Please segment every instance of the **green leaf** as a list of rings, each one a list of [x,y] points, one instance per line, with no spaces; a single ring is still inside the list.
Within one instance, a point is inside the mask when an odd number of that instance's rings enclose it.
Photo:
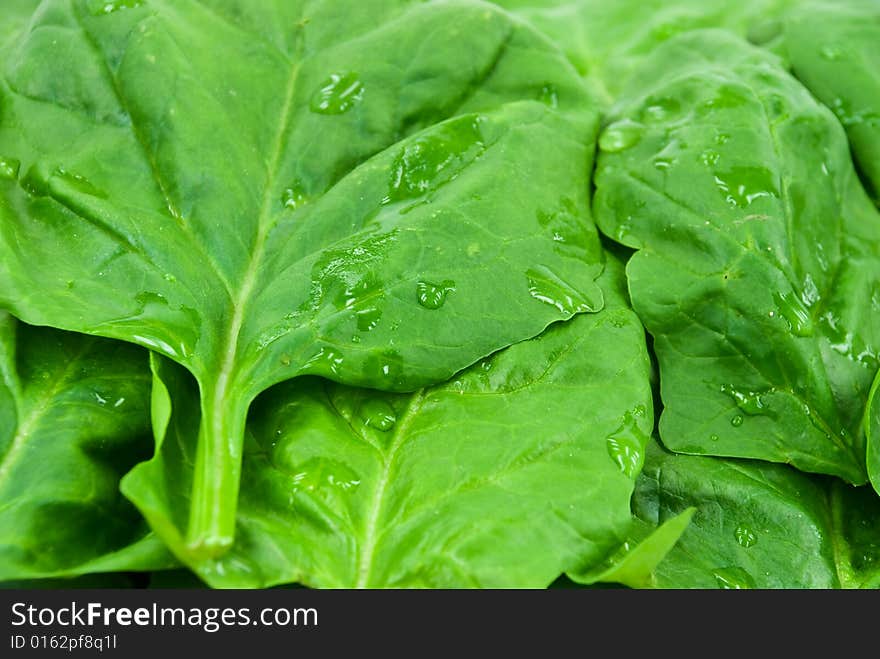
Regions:
[[[753,35],[763,41],[781,32],[780,15],[791,0],[744,0],[734,3],[727,0],[547,0],[493,0],[498,4],[521,16],[545,33],[563,50],[579,71],[591,81],[609,103],[619,97],[629,79],[651,56],[655,48],[676,35],[700,28],[722,28],[739,36]]]
[[[653,441],[633,499],[633,512],[652,527],[676,516],[689,507],[697,507],[690,526],[654,573],[657,588],[880,588],[880,500],[870,487],[853,487],[835,478],[803,474],[788,466],[753,461],[672,454]]]
[[[836,0],[832,3],[807,2],[798,6],[785,21],[785,46],[795,74],[814,95],[833,110],[847,131],[855,158],[876,203],[880,204],[880,47],[880,6],[874,0]]]
[[[880,493],[880,372],[879,370],[870,391],[866,410],[864,423],[867,440],[867,469],[870,480],[876,490]]]
[[[870,302],[880,288],[880,216],[867,198],[854,171],[844,133],[835,117],[779,66],[776,58],[720,31],[695,31],[671,40],[654,53],[600,137],[595,213],[602,232],[637,250],[626,269],[634,308],[652,336],[659,364],[663,408],[659,434],[666,447],[679,452],[753,458],[790,463],[803,470],[836,475],[858,485],[867,481],[862,420],[880,349],[880,307]]]
[[[568,573],[573,581],[586,585],[601,583],[617,583],[634,588],[646,588],[655,584],[655,574],[657,567],[675,545],[689,524],[696,509],[692,507],[671,518],[667,519],[658,525],[653,525],[637,518],[633,520],[628,539],[621,544],[604,562],[583,573]]]
[[[595,280],[601,270],[601,247],[589,218],[588,185],[597,120],[593,104],[571,66],[546,40],[493,7],[478,2],[422,3],[364,0],[340,12],[338,2],[235,0],[46,1],[24,34],[2,52],[6,76],[0,84],[0,156],[21,163],[0,182],[0,304],[28,322],[116,338],[146,346],[186,367],[199,383],[201,420],[192,487],[174,531],[161,529],[167,540],[181,533],[192,556],[220,554],[232,543],[245,421],[252,399],[275,383],[308,374],[354,385],[406,392],[441,381],[499,348],[536,335],[553,322],[603,306]]]
[[[580,316],[487,358],[447,382],[409,394],[392,394],[340,385],[315,377],[302,377],[269,390],[257,402],[249,422],[235,545],[220,559],[194,559],[180,536],[170,541],[171,548],[207,583],[216,587],[259,587],[294,582],[316,587],[545,587],[567,569],[597,563],[624,539],[631,521],[630,498],[653,421],[648,359],[642,327],[626,303],[622,266],[611,258],[602,277],[607,305],[600,313]],[[147,476],[139,469],[125,479],[124,490],[157,529],[174,529],[189,489],[180,465],[191,462],[195,449],[190,426],[197,424],[197,399],[191,379],[166,358],[153,361],[157,380],[175,406]]]
[[[0,581],[81,575],[93,572],[152,570],[174,566],[174,561],[134,507],[118,491],[119,478],[149,454],[148,382],[146,352],[130,345],[43,328],[29,327],[0,312],[0,539]]]
[[[37,8],[41,0],[6,0],[3,5],[3,10],[0,14],[0,49],[8,41],[18,37]]]

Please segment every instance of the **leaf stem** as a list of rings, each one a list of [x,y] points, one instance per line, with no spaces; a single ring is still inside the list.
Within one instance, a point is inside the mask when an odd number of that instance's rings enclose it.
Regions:
[[[244,435],[248,404],[240,404],[240,398],[230,394],[227,388],[228,381],[221,381],[212,391],[203,393],[201,408],[202,415],[199,432],[191,494],[190,516],[187,531],[187,548],[196,557],[209,558],[221,555],[230,548],[234,540],[238,496],[240,481],[242,454],[242,439]]]
[[[284,152],[285,142],[294,108],[293,103],[300,63],[297,57],[291,63],[274,141],[267,167],[265,186],[250,259],[242,276],[242,283],[237,295],[233,297],[230,322],[225,338],[225,348],[213,391],[202,392],[202,415],[196,459],[187,542],[190,550],[199,555],[220,556],[232,545],[234,538],[242,448],[248,403],[241,405],[240,397],[228,393],[238,354],[240,337],[247,306],[255,290],[268,236],[274,224],[272,220],[276,178]]]

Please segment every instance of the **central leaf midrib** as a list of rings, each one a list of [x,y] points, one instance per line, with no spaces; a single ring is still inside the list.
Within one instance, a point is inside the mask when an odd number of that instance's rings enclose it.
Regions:
[[[296,83],[301,64],[296,53],[293,58],[287,82],[284,99],[273,144],[272,153],[267,170],[267,177],[258,218],[257,233],[246,270],[240,287],[231,304],[233,312],[225,336],[222,362],[218,373],[213,408],[216,415],[211,424],[216,424],[218,418],[224,411],[222,403],[226,396],[230,378],[236,366],[236,359],[245,310],[254,290],[258,274],[264,255],[266,240],[274,224],[269,221],[272,197],[284,144],[284,136],[290,121]]]
[[[396,428],[386,457],[383,463],[380,477],[370,502],[364,529],[364,538],[359,550],[355,588],[364,588],[368,585],[372,569],[379,532],[378,528],[380,515],[383,509],[392,467],[396,459],[398,452],[405,441],[409,428],[421,408],[426,393],[423,389],[414,393],[401,420]]]
[[[210,364],[217,367],[214,372],[201,370],[196,376],[200,388],[201,418],[187,534],[191,550],[211,555],[229,548],[233,542],[241,463],[241,451],[247,411],[254,394],[254,382],[246,387],[244,392],[234,386],[240,379],[238,352],[246,312],[256,287],[265,254],[266,241],[274,226],[271,214],[273,193],[286,142],[285,138],[290,124],[297,79],[301,66],[300,54],[303,36],[300,31],[297,52],[292,56],[274,136],[266,163],[266,174],[261,204],[256,219],[256,229],[250,255],[244,268],[240,285],[236,293],[230,296],[228,325],[218,324],[218,341],[210,352]]]

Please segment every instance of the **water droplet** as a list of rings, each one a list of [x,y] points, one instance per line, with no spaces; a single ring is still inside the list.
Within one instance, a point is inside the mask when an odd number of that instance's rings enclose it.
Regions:
[[[485,150],[481,129],[482,118],[469,114],[439,125],[408,141],[392,162],[388,194],[382,203],[387,203],[417,198],[453,180]]]
[[[600,563],[601,569],[609,569],[615,567],[629,555],[633,548],[631,543],[628,541],[624,541],[606,556]]]
[[[98,16],[111,14],[121,10],[139,8],[144,2],[144,0],[92,0],[91,7],[91,14]]]
[[[740,415],[736,415],[731,418],[731,425],[734,427],[738,427],[742,426],[744,420],[742,416]]]
[[[381,304],[384,300],[385,295],[384,284],[371,272],[367,272],[363,277],[351,284],[347,285],[334,301],[336,308],[350,310],[354,312],[358,330],[362,332],[370,331],[377,327],[382,316]]]
[[[558,95],[556,87],[552,83],[548,83],[543,85],[538,95],[538,100],[550,107],[554,109],[558,107]]]
[[[284,354],[280,357],[280,359],[279,360],[282,366],[283,366],[287,367],[291,365],[292,361],[290,355]]]
[[[663,98],[655,98],[649,99],[647,103],[642,109],[640,113],[640,117],[643,122],[659,122],[668,121],[680,112],[680,103],[674,98],[665,97]]]
[[[704,165],[708,167],[715,167],[720,160],[720,154],[716,151],[709,149],[703,151],[700,155],[700,160]]]
[[[134,296],[134,300],[139,304],[142,310],[150,306],[157,307],[168,307],[168,301],[163,294],[147,291],[142,291]]]
[[[622,473],[631,478],[635,478],[641,470],[644,462],[644,448],[647,443],[647,437],[638,425],[637,420],[638,415],[633,412],[628,411],[624,416],[622,425],[606,439],[606,446],[609,455]]]
[[[85,178],[79,174],[73,173],[59,166],[55,172],[55,176],[78,192],[95,197],[106,198],[107,194],[95,186]]]
[[[295,180],[291,185],[283,190],[281,198],[281,202],[283,207],[290,210],[295,210],[306,203],[307,199],[303,185],[300,180]]]
[[[802,294],[801,297],[805,305],[808,307],[812,306],[820,300],[820,293],[814,281],[808,272],[805,277]]]
[[[163,276],[164,279],[170,283],[175,283],[177,280],[175,276],[174,275],[169,273],[165,273]]]
[[[536,217],[539,223],[553,239],[554,245],[554,251],[566,257],[574,258],[582,261],[592,259],[592,247],[584,238],[582,220],[585,211],[576,201],[568,197],[562,197],[556,207],[550,211],[536,210]]]
[[[455,282],[451,280],[444,280],[440,285],[424,281],[419,281],[416,286],[416,294],[418,303],[423,307],[427,309],[434,310],[438,309],[445,304],[448,293],[455,291]]]
[[[542,265],[529,269],[526,273],[529,293],[535,299],[554,307],[562,313],[568,316],[587,311],[595,311],[598,307],[597,302],[586,298],[583,294],[559,277],[548,268]]]
[[[364,86],[355,73],[346,73],[344,74],[333,74],[321,84],[320,88],[313,94],[310,104],[310,109],[314,112],[322,114],[341,114],[349,111],[362,100],[364,93]]]
[[[848,357],[849,359],[854,360],[857,353],[864,352],[863,350],[858,350],[855,345],[855,335],[851,332],[846,331],[840,323],[840,318],[836,317],[830,310],[821,315],[821,320],[829,339],[829,344],[832,350]]]
[[[337,461],[323,458],[313,457],[295,468],[293,479],[293,492],[305,492],[321,494],[332,494],[333,490],[345,492],[355,489],[361,482],[360,476],[351,468]]]
[[[830,108],[837,116],[841,123],[847,128],[866,123],[880,121],[880,113],[869,108],[860,110],[854,109],[849,101],[839,97],[832,100],[830,104]]]
[[[847,331],[841,324],[840,318],[836,317],[830,309],[819,318],[829,339],[829,346],[835,351],[845,356],[852,361],[858,362],[875,371],[880,366],[880,359],[877,348],[867,344],[851,331]]]
[[[132,340],[158,352],[160,352],[174,359],[179,359],[182,355],[177,350],[164,340],[148,335],[132,335]]]
[[[385,432],[389,431],[395,424],[397,419],[396,414],[393,408],[387,401],[380,399],[373,399],[367,401],[361,406],[360,415],[365,425],[376,429]]]
[[[20,161],[17,159],[4,157],[0,156],[0,179],[11,180],[16,180],[18,177],[20,169]]]
[[[282,322],[270,327],[259,336],[256,342],[256,351],[261,351],[279,339],[291,332],[294,328],[293,324],[286,320]]]
[[[775,19],[767,19],[757,20],[750,25],[747,32],[747,40],[753,44],[761,46],[768,44],[780,37],[783,27],[782,21]]]
[[[757,534],[745,525],[738,525],[734,533],[735,537],[739,545],[748,548],[752,547],[757,541]]]
[[[370,309],[377,309],[384,298],[384,284],[377,276],[374,266],[385,258],[387,252],[396,239],[396,230],[385,234],[374,235],[353,246],[340,249],[327,250],[313,264],[311,274],[311,285],[309,299],[300,306],[300,312],[316,311],[329,300],[339,310],[348,309],[355,312]]]
[[[754,580],[746,571],[739,567],[735,566],[729,566],[731,567],[719,568],[713,571],[713,576],[719,588],[724,589],[752,589],[756,587]]]
[[[807,308],[798,296],[792,292],[786,292],[782,293],[774,293],[773,297],[782,316],[787,322],[790,330],[795,336],[802,337],[809,337],[813,335],[814,331],[812,319],[810,314]]]
[[[714,140],[716,145],[724,145],[730,140],[731,136],[726,133],[720,132],[716,134]]]
[[[697,106],[697,113],[704,116],[718,110],[739,108],[748,102],[748,95],[738,88],[730,85],[722,85],[717,89],[714,97],[703,102]]]
[[[723,384],[720,389],[724,393],[728,395],[732,398],[739,409],[746,414],[751,416],[768,414],[769,406],[763,396],[773,392],[773,389],[762,392],[743,390],[737,388],[731,384]]]
[[[382,311],[375,307],[370,307],[366,308],[360,309],[355,312],[357,331],[364,332],[371,331],[377,327],[382,316]]]
[[[106,193],[97,188],[82,176],[71,172],[62,167],[58,167],[52,170],[44,163],[33,164],[21,180],[21,186],[30,194],[38,197],[53,196],[53,188],[59,183],[80,193],[101,198],[106,198]]]
[[[843,49],[836,45],[825,45],[819,51],[821,58],[831,61],[835,61],[841,59],[844,53]]]
[[[364,367],[364,373],[372,382],[376,384],[376,388],[395,387],[402,383],[401,376],[403,369],[403,362],[399,353],[393,350],[384,350],[380,352],[371,355],[366,359]]]
[[[765,168],[744,166],[740,167],[733,167],[725,171],[717,171],[714,178],[716,184],[726,202],[734,207],[745,208],[752,204],[756,199],[780,196],[779,195],[774,182],[773,174]]]
[[[613,123],[606,127],[599,138],[599,146],[603,151],[611,153],[619,152],[632,147],[640,141],[644,133],[645,127],[641,124],[628,119],[624,119]]]
[[[327,374],[338,375],[340,369],[344,361],[343,355],[334,350],[324,346],[311,358],[303,365],[302,372],[308,372],[326,376]]]
[[[711,434],[710,436],[710,440],[714,442],[715,441],[719,441],[719,436],[716,434]]]

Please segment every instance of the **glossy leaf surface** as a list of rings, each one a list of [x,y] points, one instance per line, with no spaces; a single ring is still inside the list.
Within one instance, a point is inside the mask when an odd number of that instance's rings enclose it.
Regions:
[[[775,37],[783,30],[780,21],[783,10],[792,4],[791,0],[743,0],[734,3],[726,0],[572,0],[494,0],[499,4],[537,27],[565,52],[581,74],[594,83],[601,97],[610,103],[617,99],[636,70],[650,59],[655,48],[679,34],[702,28],[723,28],[729,33],[764,41]]]
[[[867,439],[867,464],[869,477],[876,490],[880,493],[880,370],[877,375],[870,392],[864,422]]]
[[[787,466],[754,461],[671,454],[652,441],[633,502],[634,513],[650,525],[661,523],[692,505],[697,510],[681,538],[654,572],[655,585],[664,588],[813,588],[880,588],[880,500],[870,487],[852,487],[838,479],[804,474]]]
[[[661,47],[636,79],[601,136],[595,207],[600,228],[615,240],[638,250],[626,267],[634,308],[654,339],[664,408],[660,420],[660,438],[668,448],[680,452],[756,458],[793,464],[802,470],[836,475],[856,484],[867,482],[865,437],[862,420],[880,349],[880,216],[865,194],[851,163],[845,135],[834,115],[778,65],[776,58],[722,31],[695,31],[671,40]]]
[[[146,350],[121,343],[25,325],[0,312],[0,580],[21,580],[109,571],[155,570],[176,564],[137,511],[118,491],[119,479],[133,466],[149,454],[150,434],[148,405],[150,384]]]
[[[880,46],[880,4],[872,0],[844,0],[832,2],[811,2],[800,5],[785,18],[785,49],[795,74],[815,96],[833,110],[845,128],[850,140],[854,157],[864,175],[875,202],[880,203]]]
[[[585,570],[622,542],[631,522],[630,498],[653,421],[648,359],[643,330],[625,300],[622,267],[612,259],[601,279],[607,306],[598,314],[583,314],[484,360],[445,383],[410,394],[391,394],[349,387],[309,376],[272,388],[257,401],[246,444],[236,543],[220,560],[188,560],[182,537],[170,544],[207,583],[216,587],[251,587],[293,582],[319,587],[544,587],[566,570]],[[185,464],[194,456],[189,425],[195,424],[196,395],[185,373],[166,359],[154,362],[161,415],[157,420],[160,444],[148,477],[136,470],[123,487],[155,527],[175,529],[188,488]]]
[[[343,13],[336,2],[47,0],[4,50],[0,108],[0,206],[0,303],[28,322],[116,338],[148,347],[185,366],[199,381],[201,419],[188,512],[179,527],[194,555],[222,553],[232,542],[246,412],[254,397],[274,383],[305,374],[387,390],[409,390],[440,381],[498,349],[539,333],[552,322],[602,308],[601,293],[593,281],[601,270],[601,250],[589,217],[587,193],[597,118],[574,70],[546,40],[488,4],[465,2],[428,4],[374,0],[354,3]]]

